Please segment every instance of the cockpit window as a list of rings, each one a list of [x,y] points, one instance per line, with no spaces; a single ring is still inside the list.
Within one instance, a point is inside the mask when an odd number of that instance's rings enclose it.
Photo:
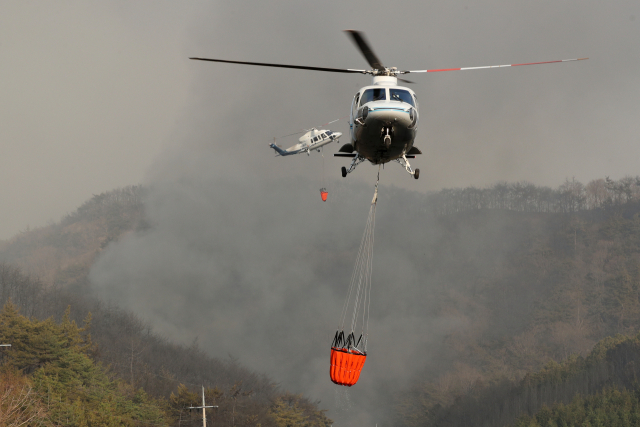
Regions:
[[[383,88],[379,89],[368,89],[363,92],[360,102],[360,106],[372,101],[386,100],[386,89]]]
[[[332,131],[328,131],[327,130],[326,135],[330,136],[332,133]]]
[[[393,101],[398,101],[407,103],[415,107],[415,104],[413,98],[409,92],[405,90],[399,89],[390,89],[390,99]]]

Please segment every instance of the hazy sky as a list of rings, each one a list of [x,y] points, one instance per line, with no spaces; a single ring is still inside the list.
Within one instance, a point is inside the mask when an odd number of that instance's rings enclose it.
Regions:
[[[389,165],[386,180],[405,187],[424,191],[456,186],[485,186],[500,180],[526,180],[555,187],[572,175],[583,181],[610,175],[615,178],[636,174],[640,152],[640,3],[636,1],[445,1],[351,2],[265,1],[261,2],[83,1],[37,2],[12,0],[0,2],[0,238],[8,238],[21,230],[55,221],[94,194],[129,184],[148,183],[174,150],[198,150],[230,167],[227,173],[238,178],[271,174],[294,177],[319,170],[314,159],[274,159],[267,146],[270,138],[347,115],[353,94],[371,79],[366,76],[285,70],[195,62],[186,58],[196,56],[345,68],[364,68],[367,64],[341,30],[351,28],[365,31],[376,52],[386,65],[409,69],[461,67],[589,57],[585,62],[479,71],[455,72],[413,76],[422,111],[417,144],[425,154],[413,162],[423,172],[419,181],[412,180],[397,164]],[[370,179],[373,168],[363,164],[349,179]],[[326,163],[328,173],[338,174],[344,160],[329,158]],[[347,132],[345,121],[335,124],[335,130]]]

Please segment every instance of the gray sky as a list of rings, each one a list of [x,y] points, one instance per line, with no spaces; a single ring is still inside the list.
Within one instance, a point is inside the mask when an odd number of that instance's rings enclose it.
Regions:
[[[148,183],[172,150],[203,150],[207,155],[235,166],[228,172],[239,176],[272,174],[292,177],[307,173],[312,159],[274,159],[266,146],[269,138],[347,115],[352,96],[370,77],[191,62],[189,55],[334,67],[366,67],[366,63],[341,31],[348,28],[364,30],[378,55],[387,65],[410,69],[439,68],[502,64],[590,56],[590,61],[508,69],[416,75],[414,88],[421,102],[421,124],[416,144],[426,154],[413,162],[423,173],[416,183],[395,164],[389,166],[386,178],[397,185],[423,191],[455,186],[488,185],[500,180],[526,180],[556,187],[568,176],[585,181],[609,175],[615,178],[637,174],[636,162],[640,155],[640,54],[640,4],[636,1],[439,1],[382,3],[359,1],[174,2],[166,1],[55,2],[5,1],[0,4],[0,213],[0,238],[9,238],[20,230],[57,220],[94,194],[127,184]],[[370,179],[373,168],[363,165],[350,179]],[[327,159],[327,173],[338,174],[344,160]],[[347,132],[345,121],[335,124],[336,130]]]

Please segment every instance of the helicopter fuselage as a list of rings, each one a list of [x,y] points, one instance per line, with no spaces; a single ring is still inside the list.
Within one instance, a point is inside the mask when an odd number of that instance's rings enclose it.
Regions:
[[[374,164],[382,164],[400,158],[411,150],[415,139],[418,125],[418,105],[416,95],[411,89],[397,85],[397,78],[392,76],[374,76],[374,85],[362,87],[353,98],[350,120],[350,128],[351,142],[354,149],[359,155]]]
[[[317,150],[319,153],[322,147],[334,141],[338,141],[342,134],[341,132],[336,132],[329,130],[319,130],[313,127],[312,129],[299,138],[299,143],[285,150],[275,144],[275,138],[273,143],[269,145],[281,156],[286,156],[305,152],[309,155],[312,150]]]

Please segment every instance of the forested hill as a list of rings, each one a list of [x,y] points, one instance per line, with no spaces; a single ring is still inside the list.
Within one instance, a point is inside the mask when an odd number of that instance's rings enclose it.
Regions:
[[[35,275],[46,284],[58,284],[65,287],[74,284],[85,285],[87,273],[97,254],[111,242],[119,239],[128,232],[149,227],[144,215],[144,200],[147,189],[140,186],[130,186],[95,195],[84,203],[74,212],[67,215],[58,223],[21,232],[8,241],[0,242],[0,261],[9,262],[20,267],[29,274]],[[405,209],[444,215],[477,210],[504,210],[520,212],[557,213],[574,213],[620,209],[628,203],[640,200],[640,177],[626,177],[617,181],[607,178],[590,181],[585,185],[575,180],[567,180],[555,189],[537,186],[528,182],[505,183],[501,182],[486,188],[473,187],[446,189],[425,196],[411,195],[410,200],[404,200]]]
[[[445,189],[426,198],[426,205],[437,214],[444,215],[465,211],[483,209],[498,209],[523,212],[565,213],[575,213],[600,209],[610,209],[640,199],[640,177],[626,177],[617,181],[607,178],[594,180],[585,185],[578,181],[566,179],[564,183],[555,189],[548,187],[541,187],[525,181],[513,183],[501,182],[487,188],[468,187],[463,189]]]
[[[201,404],[200,387],[205,386],[207,404],[219,405],[218,411],[207,410],[209,420],[222,424],[280,426],[293,422],[298,425],[325,427],[332,423],[316,403],[301,395],[289,393],[267,376],[242,366],[235,359],[222,360],[210,357],[195,342],[187,346],[169,342],[133,313],[103,302],[88,294],[87,274],[95,258],[108,243],[119,239],[129,232],[146,228],[143,212],[144,188],[128,187],[95,196],[56,224],[25,231],[0,246],[0,310],[0,343],[12,343],[11,349],[0,350],[0,425],[58,425],[81,426],[120,425],[124,426],[163,425],[197,426],[202,424],[201,412],[190,412],[184,408]],[[89,317],[91,322],[86,329],[80,327]]]
[[[0,261],[7,262],[19,267],[26,273],[49,285],[58,285],[66,288],[70,286],[85,287],[88,272],[97,254],[111,242],[134,230],[145,226],[143,203],[145,189],[140,186],[130,186],[96,195],[81,205],[76,211],[65,216],[57,223],[23,231],[9,240],[0,245]]]
[[[497,385],[516,387],[526,375],[540,370],[551,361],[561,362],[576,354],[586,357],[598,341],[617,334],[635,335],[640,327],[640,186],[636,177],[615,181],[607,178],[584,184],[569,179],[555,190],[524,183],[503,183],[487,188],[450,189],[427,195],[399,190],[380,192],[377,224],[385,225],[376,230],[376,256],[379,264],[389,260],[404,267],[396,271],[379,269],[376,281],[394,284],[379,286],[372,303],[378,341],[386,339],[380,332],[390,319],[412,331],[396,339],[422,357],[407,356],[410,380],[359,391],[373,406],[365,409],[388,424],[414,426],[431,425],[457,425],[450,416],[457,402],[493,395]],[[207,367],[206,384],[216,384],[230,401],[256,410],[246,416],[265,415],[278,399],[271,380],[231,361],[212,360],[196,346],[176,346],[159,337],[133,314],[81,296],[89,288],[87,274],[98,254],[111,242],[118,242],[127,234],[142,235],[155,230],[145,217],[145,188],[131,187],[98,195],[56,224],[23,232],[0,246],[0,261],[11,281],[3,279],[2,297],[9,295],[27,316],[60,318],[67,305],[72,304],[71,318],[80,323],[90,310],[94,315],[92,337],[100,350],[97,355],[118,377],[136,386],[168,395],[184,382],[195,391],[202,378],[200,368]],[[327,283],[338,283],[356,254],[347,248],[339,256],[321,245],[334,243],[328,231],[323,240],[307,239],[309,246],[295,246],[295,252],[332,269],[318,268],[316,289]],[[331,194],[332,201],[363,192],[357,183]],[[307,407],[308,418],[319,409],[304,400],[284,407]],[[322,210],[327,222],[336,224],[336,211]],[[342,218],[349,230],[358,227],[358,221]],[[393,412],[379,410],[395,399]],[[367,368],[372,376],[376,361],[374,356]],[[513,412],[513,423],[522,413]],[[295,288],[288,281],[282,286]],[[254,212],[249,204],[244,211]],[[270,227],[261,223],[261,231]]]
[[[518,427],[603,426],[640,426],[640,384],[638,380],[638,366],[640,362],[640,336],[630,336],[617,335],[601,340],[586,357],[574,355],[560,363],[550,362],[537,372],[527,375],[519,382],[502,381],[487,387],[473,390],[447,408],[442,407],[434,408],[423,421],[423,425],[452,426],[503,426],[514,425]]]
[[[456,190],[438,193],[435,197],[447,198],[447,206],[458,206],[438,220],[441,227],[448,230],[439,244],[446,256],[435,254],[425,273],[434,268],[447,275],[431,303],[449,318],[458,322],[458,326],[445,336],[438,355],[433,356],[439,363],[426,364],[426,369],[397,400],[397,424],[416,426],[459,426],[472,425],[499,426],[514,422],[522,414],[534,415],[540,404],[552,405],[555,401],[569,403],[576,392],[591,393],[613,384],[607,376],[591,388],[570,387],[532,403],[522,396],[532,391],[517,386],[526,375],[540,369],[550,361],[562,362],[576,355],[586,356],[598,341],[617,334],[634,335],[640,330],[640,208],[637,179],[627,179],[622,182],[603,180],[587,186],[569,180],[548,199],[560,204],[545,205],[540,203],[544,191],[531,191],[528,199],[523,196],[523,184],[507,185],[508,203],[501,208],[488,208],[470,196],[484,191],[481,201],[493,200],[500,188]],[[632,369],[632,375],[625,379],[627,386],[635,381],[633,363],[616,369]],[[638,358],[638,346],[627,345],[624,349]],[[570,369],[589,370],[585,365],[573,364]],[[589,189],[600,188],[602,193],[589,193]],[[580,373],[582,380],[591,374],[586,371]],[[452,263],[445,267],[436,267],[448,261]],[[458,241],[464,232],[464,243]],[[600,194],[596,203],[593,194]],[[550,388],[559,387],[553,381]]]
[[[266,377],[257,375],[231,362],[223,362],[207,357],[195,348],[185,348],[167,343],[149,333],[142,334],[130,314],[97,307],[98,316],[87,315],[80,328],[72,318],[70,305],[65,311],[59,323],[50,318],[43,320],[21,315],[17,306],[8,299],[0,313],[0,343],[11,343],[11,348],[0,348],[0,426],[148,426],[198,426],[202,421],[200,411],[193,413],[186,408],[201,405],[201,395],[189,389],[199,390],[201,384],[208,384],[204,392],[209,405],[219,405],[216,411],[208,410],[207,418],[215,423],[227,425],[258,425],[278,427],[291,423],[313,427],[326,427],[332,423],[317,406],[301,396],[282,391]],[[5,265],[0,264],[0,286],[4,297],[15,296],[34,316],[53,311],[57,304],[72,302],[78,307],[78,300],[72,301],[61,292],[39,289],[33,282],[27,291],[39,293],[35,299],[21,289],[29,280]],[[123,348],[124,341],[130,343],[130,349]],[[123,360],[122,355],[130,355],[130,360]],[[122,368],[124,363],[128,365],[125,372]],[[124,335],[115,339],[114,334]],[[92,337],[103,344],[96,344]]]

